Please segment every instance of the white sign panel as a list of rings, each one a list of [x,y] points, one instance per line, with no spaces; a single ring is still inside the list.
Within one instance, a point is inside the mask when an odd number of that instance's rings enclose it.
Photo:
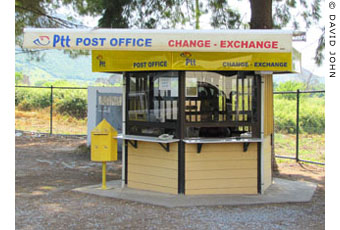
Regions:
[[[213,52],[265,52],[286,53],[292,51],[292,31],[270,30],[150,30],[110,29],[85,30],[83,29],[24,29],[24,48],[35,49],[67,49],[90,50],[119,50],[142,51],[180,51]]]

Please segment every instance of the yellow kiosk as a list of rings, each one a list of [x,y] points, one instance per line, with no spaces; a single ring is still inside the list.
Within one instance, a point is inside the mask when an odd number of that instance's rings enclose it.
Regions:
[[[131,188],[175,194],[253,194],[262,193],[272,184],[271,165],[271,153],[273,146],[273,90],[272,73],[298,72],[300,67],[300,56],[292,47],[293,32],[277,30],[215,30],[211,31],[161,30],[132,30],[116,29],[82,30],[30,29],[25,31],[24,45],[29,48],[86,49],[92,50],[92,67],[94,72],[116,72],[123,73],[124,87],[123,92],[123,132],[116,137],[125,140],[123,155],[123,168],[122,175],[125,185]]]

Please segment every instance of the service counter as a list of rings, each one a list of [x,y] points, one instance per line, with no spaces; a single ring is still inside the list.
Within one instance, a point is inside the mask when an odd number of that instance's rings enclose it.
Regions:
[[[258,143],[262,143],[260,138],[202,138],[172,139],[164,140],[157,137],[152,137],[120,134],[116,137],[125,141],[127,148],[126,166],[127,186],[133,188],[174,194],[178,194],[179,177],[185,177],[185,194],[258,194],[258,161],[259,147]],[[179,142],[182,142],[184,146],[185,157],[184,175],[179,173]]]

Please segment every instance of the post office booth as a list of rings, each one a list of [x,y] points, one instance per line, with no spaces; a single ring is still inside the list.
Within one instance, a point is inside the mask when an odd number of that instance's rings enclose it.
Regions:
[[[122,72],[124,81],[124,132],[118,136],[125,141],[124,166],[124,178],[126,187],[174,194],[183,193],[187,195],[196,194],[255,194],[264,192],[272,183],[271,166],[271,154],[273,142],[273,90],[272,73],[295,72],[299,67],[298,56],[291,46],[292,33],[278,31],[244,31],[240,33],[225,31],[221,34],[197,33],[195,39],[188,39],[185,33],[171,34],[166,38],[168,50],[146,51],[92,51],[93,71],[104,72]],[[204,46],[219,47],[208,52],[203,52]],[[168,49],[176,47],[176,52]],[[205,41],[200,46],[199,41]]]
[[[192,195],[197,194],[255,194],[262,193],[272,184],[271,163],[271,154],[273,146],[273,88],[272,73],[281,73],[298,72],[300,67],[299,55],[292,47],[292,32],[277,30],[214,30],[210,31],[162,30],[111,30],[89,31],[86,36],[102,37],[103,43],[101,47],[89,45],[75,48],[92,50],[92,68],[94,72],[114,72],[123,74],[123,129],[118,138],[124,140],[122,177],[126,186],[130,188],[174,194]],[[85,36],[80,32],[77,36]]]

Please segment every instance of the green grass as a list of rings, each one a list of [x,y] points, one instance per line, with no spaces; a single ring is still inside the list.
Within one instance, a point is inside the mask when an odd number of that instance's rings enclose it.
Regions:
[[[320,162],[325,163],[325,134],[299,134],[299,159]],[[277,155],[295,157],[296,151],[296,134],[291,134],[275,133],[275,154]]]

